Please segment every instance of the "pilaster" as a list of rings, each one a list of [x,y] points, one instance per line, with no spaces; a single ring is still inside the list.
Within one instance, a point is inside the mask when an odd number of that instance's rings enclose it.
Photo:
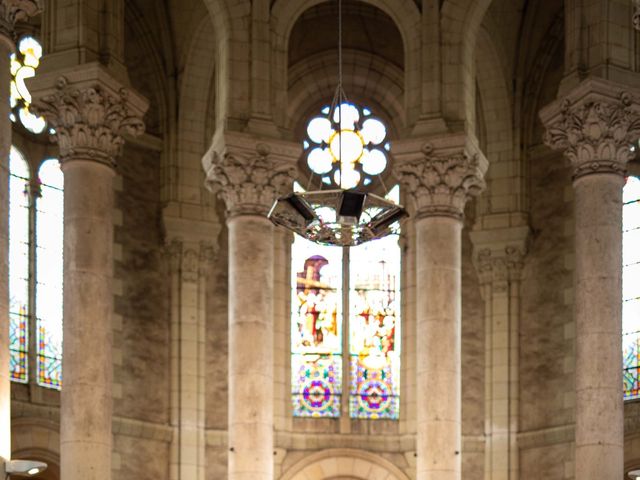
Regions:
[[[186,221],[165,217],[165,225],[167,232],[167,245],[166,250],[170,266],[171,304],[171,391],[170,414],[171,424],[174,429],[170,457],[170,476],[172,480],[196,479],[201,480],[205,478],[206,457],[205,420],[205,364],[206,318],[205,300],[207,277],[217,251],[216,239],[220,227],[212,223]]]
[[[519,452],[517,438],[519,427],[519,333],[520,311],[520,286],[529,233],[527,226],[471,232],[471,237],[474,247],[474,260],[485,305],[485,436],[486,440],[485,455],[485,480],[514,480],[519,478]]]

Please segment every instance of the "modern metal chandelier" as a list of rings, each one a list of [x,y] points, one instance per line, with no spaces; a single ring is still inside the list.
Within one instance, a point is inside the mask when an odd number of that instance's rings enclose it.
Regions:
[[[391,200],[370,192],[371,187],[377,178],[386,191],[381,175],[389,163],[389,146],[385,125],[368,109],[357,106],[349,102],[343,89],[342,66],[342,0],[338,0],[338,83],[331,105],[321,109],[322,115],[315,117],[309,122],[304,143],[304,158],[311,172],[310,184],[315,175],[319,180],[319,190],[294,192],[276,200],[268,216],[274,224],[283,226],[316,243],[340,246],[354,246],[393,233],[398,222],[408,215],[403,207]]]

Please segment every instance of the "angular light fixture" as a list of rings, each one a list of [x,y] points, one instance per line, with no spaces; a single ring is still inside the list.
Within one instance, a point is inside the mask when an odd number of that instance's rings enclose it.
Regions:
[[[268,216],[274,224],[283,226],[316,243],[340,246],[351,246],[360,244],[395,232],[397,223],[408,215],[405,209],[397,203],[367,191],[373,183],[387,168],[390,147],[385,126],[369,109],[362,108],[348,101],[342,87],[342,3],[338,0],[338,83],[331,106],[324,107],[321,115],[314,118],[309,122],[304,142],[305,160],[313,175],[318,175],[321,190],[304,192],[295,192],[276,200]]]
[[[5,463],[5,471],[7,475],[32,476],[37,474],[43,471],[47,468],[47,464],[43,462],[39,461],[25,460],[10,460]]]

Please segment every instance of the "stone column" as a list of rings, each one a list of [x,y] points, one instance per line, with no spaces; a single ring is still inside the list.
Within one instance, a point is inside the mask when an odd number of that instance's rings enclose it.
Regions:
[[[273,271],[274,237],[273,226],[266,216],[277,195],[291,189],[299,147],[275,142],[261,143],[247,134],[218,132],[212,146],[203,159],[208,185],[219,193],[226,206],[229,235],[229,357],[228,478],[232,480],[272,480],[274,468],[273,394],[274,390],[273,305],[274,279]]]
[[[626,164],[633,156],[629,146],[640,137],[640,103],[620,85],[597,79],[587,79],[564,98],[544,108],[540,115],[546,130],[544,141],[550,148],[563,150],[574,170],[573,182],[575,194],[575,245],[576,399],[575,478],[586,480],[623,478],[623,414],[621,332],[622,190]]]
[[[486,439],[484,480],[516,480],[519,474],[519,454],[517,438],[519,426],[519,346],[520,290],[521,276],[528,235],[528,227],[513,227],[503,229],[475,231],[470,234],[474,245],[474,261],[478,274],[485,305],[485,433]]]
[[[486,160],[472,140],[462,135],[449,135],[445,137],[433,138],[420,148],[420,143],[408,141],[394,144],[394,154],[398,161],[397,171],[407,194],[415,202],[416,256],[416,308],[417,330],[416,338],[417,386],[417,480],[461,480],[461,234],[464,207],[470,196],[478,194],[484,186],[483,176],[487,167]]]
[[[25,20],[29,17],[39,13],[41,4],[38,0],[0,0],[0,73],[0,83],[3,89],[0,95],[0,157],[2,164],[0,171],[0,280],[0,319],[0,440],[0,476],[4,473],[4,460],[9,460],[11,456],[10,395],[9,356],[9,330],[8,253],[8,187],[9,153],[12,141],[12,126],[9,117],[10,110],[9,99],[10,95],[9,88],[11,78],[9,64],[9,56],[15,51],[14,38],[14,23],[19,20]]]
[[[168,238],[167,252],[170,258],[171,290],[171,424],[174,428],[170,462],[170,479],[175,480],[203,480],[205,476],[206,459],[205,418],[205,356],[206,324],[205,308],[207,273],[214,259],[219,228],[216,224],[164,216],[164,222]]]
[[[45,88],[55,83],[51,74],[32,83],[36,109],[55,130],[55,138],[59,145],[65,192],[64,211],[64,352],[63,361],[64,383],[61,395],[61,476],[67,480],[107,480],[111,478],[112,424],[112,327],[113,294],[112,285],[113,255],[113,179],[115,163],[124,143],[123,134],[138,135],[145,129],[141,119],[147,104],[139,97],[125,91],[99,65],[85,65],[58,77],[53,88]]]

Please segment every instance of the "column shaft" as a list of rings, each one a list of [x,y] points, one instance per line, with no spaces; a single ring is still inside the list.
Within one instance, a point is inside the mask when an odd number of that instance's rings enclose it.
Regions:
[[[622,202],[621,196],[623,176],[605,173],[582,176],[574,180],[576,227],[576,281],[575,304],[576,332],[576,477],[585,480],[603,480],[623,477],[623,419],[621,333],[621,266],[622,228],[621,224]]]
[[[0,96],[0,157],[2,164],[0,171],[0,280],[0,310],[1,314],[0,337],[0,440],[0,464],[2,459],[9,459],[11,455],[10,397],[9,332],[8,249],[8,189],[9,153],[12,141],[12,127],[9,118],[9,87],[10,83],[9,56],[12,52],[8,38],[2,37],[0,41],[0,83],[3,87]]]
[[[254,215],[232,216],[228,221],[229,240],[229,449],[228,479],[233,480],[273,480],[273,345],[273,226],[265,217]]]
[[[417,344],[416,348],[417,364],[417,479],[422,480],[459,480],[461,473],[461,255],[461,234],[462,224],[459,219],[443,216],[433,216],[416,220],[417,289],[416,287]]]
[[[64,354],[63,361],[64,383],[61,396],[61,476],[67,480],[109,480],[111,475],[112,429],[112,319],[113,297],[112,293],[113,239],[112,211],[113,205],[112,168],[97,162],[80,159],[67,159],[63,164],[65,194],[64,241]]]

